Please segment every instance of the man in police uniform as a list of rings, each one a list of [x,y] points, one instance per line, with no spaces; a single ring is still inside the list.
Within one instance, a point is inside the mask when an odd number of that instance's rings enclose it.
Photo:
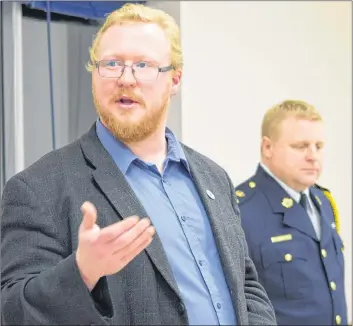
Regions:
[[[270,109],[265,115],[262,125],[261,161],[255,175],[235,188],[241,213],[243,225],[251,256],[256,265],[260,281],[264,286],[274,306],[278,325],[347,325],[347,317],[344,284],[344,271],[343,244],[339,235],[339,219],[336,206],[329,191],[315,184],[322,170],[323,149],[324,143],[322,118],[315,108],[303,101],[285,101]]]

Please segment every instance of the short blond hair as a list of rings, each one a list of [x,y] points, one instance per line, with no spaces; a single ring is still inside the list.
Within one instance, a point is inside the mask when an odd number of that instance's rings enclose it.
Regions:
[[[158,25],[163,29],[165,34],[171,45],[171,64],[174,69],[181,68],[183,63],[180,35],[180,28],[172,17],[163,11],[158,9],[156,9],[140,4],[127,3],[119,9],[109,14],[106,18],[104,23],[97,33],[89,50],[90,60],[85,68],[89,71],[92,71],[97,60],[96,55],[100,40],[105,31],[110,27],[114,25],[118,25],[126,23],[154,23]]]
[[[262,137],[267,137],[271,138],[277,136],[280,123],[285,119],[290,116],[300,119],[315,121],[322,121],[322,118],[318,110],[313,106],[303,101],[299,100],[287,100],[275,105],[266,112],[264,117],[262,123],[261,133]]]

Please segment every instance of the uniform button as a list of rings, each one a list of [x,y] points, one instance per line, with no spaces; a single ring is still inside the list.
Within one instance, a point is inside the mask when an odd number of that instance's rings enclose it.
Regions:
[[[292,261],[292,255],[291,254],[287,254],[284,256],[285,260],[289,262],[290,261]]]
[[[336,316],[335,320],[337,325],[340,325],[341,323],[341,319],[340,315],[336,315]]]
[[[322,257],[325,258],[327,255],[327,253],[325,249],[322,249],[321,252]]]
[[[332,281],[331,280],[330,285],[331,288],[334,292],[336,289],[336,283]]]

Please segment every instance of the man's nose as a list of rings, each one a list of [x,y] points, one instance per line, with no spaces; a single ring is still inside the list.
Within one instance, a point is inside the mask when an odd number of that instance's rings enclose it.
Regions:
[[[308,148],[307,155],[307,159],[315,161],[316,159],[317,161],[318,153],[318,149],[313,145],[314,146],[309,146]]]
[[[129,66],[125,66],[123,70],[122,74],[118,80],[118,85],[121,87],[132,87],[136,86],[137,82],[136,79],[133,74],[133,68]]]

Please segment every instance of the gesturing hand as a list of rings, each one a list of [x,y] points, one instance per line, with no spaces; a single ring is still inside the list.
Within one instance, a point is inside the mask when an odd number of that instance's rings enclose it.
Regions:
[[[150,221],[147,217],[140,220],[137,216],[132,216],[101,229],[96,223],[97,219],[97,211],[94,205],[89,202],[85,202],[81,207],[83,218],[79,229],[78,242],[78,246],[76,254],[76,261],[81,274],[85,283],[89,289],[91,291],[101,277],[117,273],[123,268],[151,243],[153,234],[155,233],[154,227],[150,225]]]

